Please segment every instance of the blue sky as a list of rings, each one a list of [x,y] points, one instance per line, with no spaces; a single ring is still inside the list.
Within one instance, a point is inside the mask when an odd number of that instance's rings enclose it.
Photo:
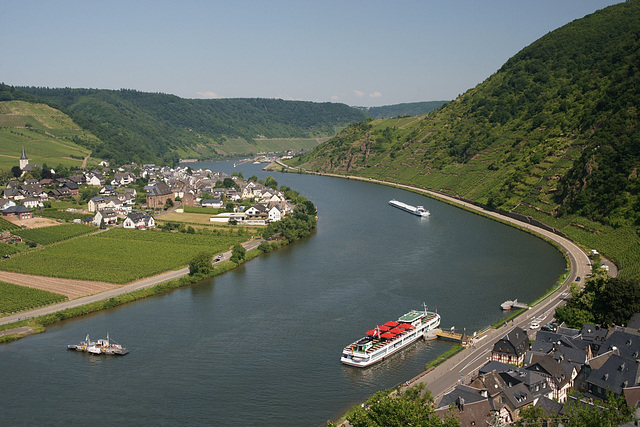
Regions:
[[[619,1],[599,0],[467,0],[379,1],[373,0],[273,1],[162,1],[66,1],[3,0],[1,8],[0,43],[3,53],[0,63],[0,82],[18,86],[81,87],[112,89],[124,88],[173,94],[186,98],[217,98],[256,97],[345,103],[349,105],[374,106],[420,101],[452,99],[486,79],[514,54],[545,34],[567,23]]]

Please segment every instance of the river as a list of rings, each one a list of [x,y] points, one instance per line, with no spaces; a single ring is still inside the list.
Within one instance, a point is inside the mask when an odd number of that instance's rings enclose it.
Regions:
[[[509,298],[530,302],[545,292],[565,270],[564,258],[551,245],[526,233],[418,194],[365,182],[326,177],[263,172],[258,165],[246,164],[234,169],[232,161],[203,164],[213,170],[242,171],[244,177],[273,175],[278,182],[297,190],[315,203],[319,212],[318,230],[305,240],[257,258],[222,276],[167,294],[53,325],[45,333],[0,346],[0,369],[2,373],[0,425],[61,425],[78,422],[99,425],[320,425],[379,390],[392,387],[420,373],[427,362],[448,349],[450,345],[440,341],[420,342],[371,368],[359,369],[339,364],[341,349],[369,329],[423,305],[442,314],[443,327],[473,332],[501,318],[500,303]],[[89,332],[94,340],[107,334],[132,351],[126,357],[97,357],[65,350],[67,344],[79,342]],[[386,205],[393,198],[429,209],[432,217],[423,219]]]

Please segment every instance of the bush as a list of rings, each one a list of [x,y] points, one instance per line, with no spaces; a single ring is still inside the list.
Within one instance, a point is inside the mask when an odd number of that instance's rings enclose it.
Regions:
[[[192,276],[197,274],[201,275],[205,275],[210,273],[212,268],[211,261],[211,257],[209,253],[202,252],[195,256],[189,263],[189,274]]]

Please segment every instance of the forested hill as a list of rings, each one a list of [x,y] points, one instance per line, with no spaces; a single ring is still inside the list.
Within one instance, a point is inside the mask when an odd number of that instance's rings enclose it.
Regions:
[[[623,274],[640,277],[640,181],[638,174],[640,163],[640,0],[631,0],[596,12],[548,34],[516,54],[488,79],[438,110],[424,116],[363,122],[345,129],[340,135],[292,162],[309,169],[378,177],[438,190],[506,211],[530,215],[560,229],[587,247],[597,247],[624,267]]]
[[[75,122],[88,129],[105,143],[91,148],[96,156],[120,163],[134,161],[175,163],[179,157],[216,157],[221,152],[217,148],[230,139],[238,139],[251,142],[256,138],[313,138],[334,136],[337,130],[347,125],[364,119],[367,114],[343,104],[277,100],[273,99],[185,99],[173,95],[140,92],[132,90],[74,89],[67,88],[59,89],[31,87],[17,87],[21,91],[36,96],[61,109],[71,116]]]
[[[450,101],[427,101],[423,102],[404,103],[375,107],[353,107],[363,111],[370,117],[374,119],[378,119],[412,115],[419,115],[428,113],[440,107]]]

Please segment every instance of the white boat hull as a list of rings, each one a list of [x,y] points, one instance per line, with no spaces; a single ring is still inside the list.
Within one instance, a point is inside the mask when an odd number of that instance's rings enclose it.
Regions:
[[[340,361],[344,364],[356,367],[367,367],[381,361],[413,343],[420,338],[426,338],[432,335],[429,333],[440,326],[440,316],[436,313],[428,312],[429,319],[425,324],[415,325],[414,329],[406,332],[389,341],[384,345],[380,347],[368,350],[362,351],[353,350],[359,341],[357,341],[346,347],[343,351]]]

